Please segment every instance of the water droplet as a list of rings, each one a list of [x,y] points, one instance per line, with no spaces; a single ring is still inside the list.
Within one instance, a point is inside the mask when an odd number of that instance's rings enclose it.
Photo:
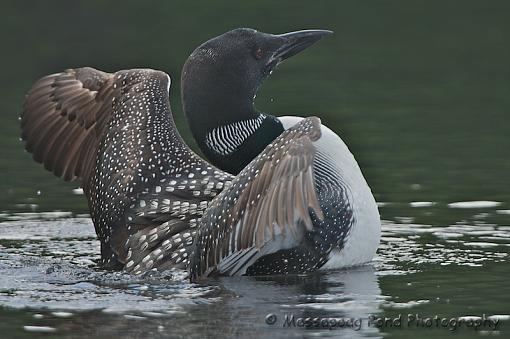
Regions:
[[[73,194],[79,195],[83,195],[84,193],[82,188],[77,188],[72,190]]]

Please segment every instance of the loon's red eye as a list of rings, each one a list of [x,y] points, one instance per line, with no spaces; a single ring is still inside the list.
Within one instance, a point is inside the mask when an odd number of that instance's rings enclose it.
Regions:
[[[261,59],[263,55],[263,50],[261,48],[257,48],[259,49],[256,49],[255,54],[255,58],[257,59]]]

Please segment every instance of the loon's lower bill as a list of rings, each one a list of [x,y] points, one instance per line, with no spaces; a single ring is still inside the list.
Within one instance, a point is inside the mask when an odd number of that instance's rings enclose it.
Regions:
[[[236,177],[214,167],[192,152],[177,132],[170,109],[169,97],[170,77],[163,72],[146,69],[127,70],[111,74],[88,68],[78,68],[47,76],[35,83],[26,98],[22,115],[22,137],[26,142],[26,149],[50,171],[66,180],[80,179],[87,198],[96,232],[101,242],[101,256],[104,267],[140,274],[154,269],[189,268],[193,280],[212,274],[230,275],[304,272],[319,268],[325,263],[329,253],[314,237],[313,220],[325,218],[315,191],[313,160],[316,154],[314,143],[321,138],[320,119],[307,118],[280,135]],[[267,267],[273,257],[277,265],[268,272]]]

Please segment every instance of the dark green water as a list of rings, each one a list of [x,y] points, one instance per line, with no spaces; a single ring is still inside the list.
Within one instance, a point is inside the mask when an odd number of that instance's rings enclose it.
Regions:
[[[367,327],[368,316],[391,317],[417,313],[424,317],[453,317],[510,314],[509,262],[510,244],[510,117],[510,4],[506,1],[350,1],[299,2],[289,1],[230,2],[226,1],[151,2],[53,1],[37,2],[5,1],[0,4],[1,75],[0,80],[0,218],[0,338],[42,336],[22,326],[48,326],[56,330],[47,337],[176,336],[317,336],[426,338],[473,337],[489,333],[509,337],[510,321],[503,322],[498,331],[416,327],[403,321],[402,328]],[[304,277],[263,281],[248,279],[221,280],[206,287],[167,282],[163,276],[146,281],[94,271],[98,248],[89,219],[80,215],[88,212],[84,197],[73,193],[77,183],[65,184],[30,159],[19,140],[18,118],[24,95],[36,78],[71,67],[90,66],[107,71],[138,67],[162,69],[172,76],[171,103],[179,129],[188,142],[194,145],[183,119],[180,103],[179,72],[186,58],[198,44],[225,31],[242,26],[275,33],[307,28],[327,28],[336,33],[280,67],[260,90],[256,102],[258,109],[278,115],[316,115],[343,138],[357,159],[375,195],[384,222],[382,245],[372,266],[350,271],[330,272]],[[282,328],[283,316],[293,313],[297,316],[364,317],[362,330]],[[270,312],[278,316],[276,325],[267,325],[264,319]],[[421,207],[412,207],[411,202],[432,202]],[[450,203],[480,201],[459,206]]]

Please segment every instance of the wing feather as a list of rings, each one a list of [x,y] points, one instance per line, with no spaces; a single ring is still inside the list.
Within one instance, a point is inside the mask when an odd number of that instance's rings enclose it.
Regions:
[[[112,107],[114,75],[88,68],[70,69],[63,72],[45,76],[35,83],[25,98],[22,115],[22,138],[26,141],[25,148],[33,154],[34,160],[42,163],[46,169],[67,181],[76,179],[80,179],[84,187],[88,185],[93,166],[89,164],[95,160],[99,142],[104,133],[107,124],[112,114]]]
[[[37,81],[27,95],[22,114],[22,138],[26,141],[25,148],[47,169],[65,180],[80,179],[87,197],[92,217],[101,245],[102,265],[112,268],[124,268],[128,271],[137,274],[156,268],[186,267],[197,222],[207,207],[208,202],[230,183],[231,176],[214,168],[194,154],[182,141],[175,127],[170,110],[169,93],[170,77],[163,72],[146,69],[118,71],[114,75],[89,68],[77,68],[47,76]],[[206,170],[197,181],[194,193],[189,189],[188,176],[179,176],[198,166]]]
[[[313,144],[320,136],[320,119],[312,117],[305,119],[294,127],[284,132],[242,171],[235,179],[229,189],[222,192],[212,203],[200,223],[191,267],[193,279],[216,272],[228,275],[243,274],[250,265],[261,256],[277,250],[283,246],[297,246],[304,233],[313,231],[310,209],[319,219],[324,218],[316,193],[313,172],[313,162],[315,151]],[[274,241],[279,241],[281,246],[275,246]]]

